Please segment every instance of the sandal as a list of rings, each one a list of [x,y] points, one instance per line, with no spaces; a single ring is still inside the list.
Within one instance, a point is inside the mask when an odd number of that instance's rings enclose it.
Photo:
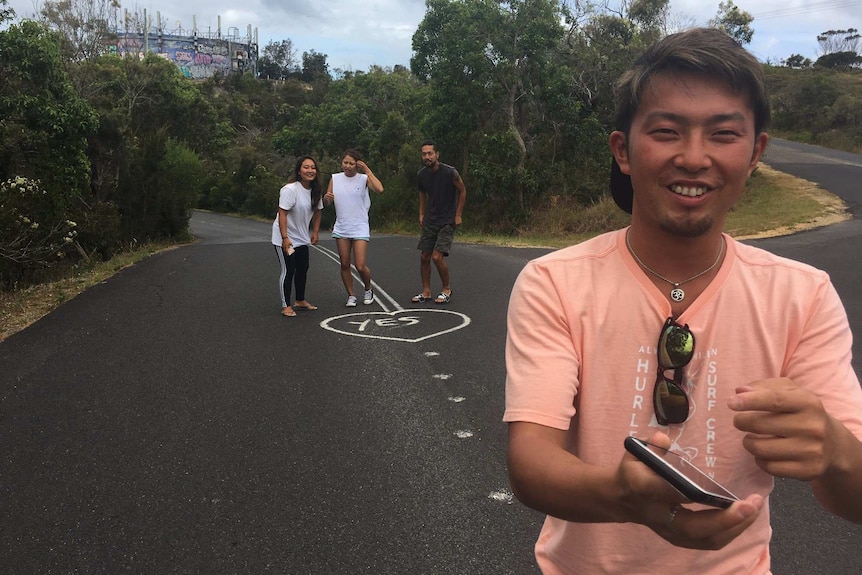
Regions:
[[[448,294],[444,292],[440,291],[442,292],[434,299],[435,303],[440,304],[444,304],[449,303],[452,294],[451,289]]]
[[[420,293],[412,297],[411,301],[414,303],[423,303],[431,299],[431,296],[425,296],[424,294]]]
[[[294,317],[296,316],[296,312],[290,307],[286,307],[282,309],[282,315],[286,317]]]
[[[317,310],[318,306],[305,302],[307,303],[304,305],[300,305],[295,303],[293,307],[301,309],[312,310],[310,311]]]

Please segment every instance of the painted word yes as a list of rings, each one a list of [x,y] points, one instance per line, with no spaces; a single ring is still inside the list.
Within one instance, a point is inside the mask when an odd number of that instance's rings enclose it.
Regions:
[[[417,317],[404,316],[406,317],[390,318],[382,318],[374,320],[368,319],[358,322],[347,322],[349,323],[358,326],[358,331],[361,332],[365,330],[368,326],[372,322],[379,327],[398,327],[414,325],[420,322]]]

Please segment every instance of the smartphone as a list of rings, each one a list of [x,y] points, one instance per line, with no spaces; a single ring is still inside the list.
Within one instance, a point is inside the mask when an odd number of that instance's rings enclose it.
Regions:
[[[669,483],[691,501],[719,508],[726,508],[739,499],[727,489],[678,454],[653,445],[634,437],[626,437],[624,444],[626,449]]]

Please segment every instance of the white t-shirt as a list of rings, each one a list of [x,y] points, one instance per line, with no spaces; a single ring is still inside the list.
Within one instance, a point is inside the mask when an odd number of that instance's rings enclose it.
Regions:
[[[715,278],[676,320],[689,326],[696,338],[694,357],[685,370],[693,412],[684,424],[659,427],[653,412],[652,391],[657,372],[655,348],[662,325],[672,312],[666,296],[635,262],[625,245],[625,229],[544,256],[527,264],[515,284],[509,305],[506,357],[507,381],[505,421],[525,421],[568,431],[568,449],[588,464],[615,467],[624,453],[623,440],[629,435],[645,438],[661,428],[670,436],[675,449],[686,452],[693,462],[741,498],[757,492],[767,498],[773,487],[773,478],[760,469],[742,445],[743,434],[733,426],[734,413],[726,405],[736,386],[771,377],[785,377],[817,395],[828,412],[862,440],[862,391],[851,364],[851,334],[845,311],[826,272],[737,242],[726,235],[727,255]],[[769,572],[770,515],[767,506],[749,529],[720,551],[695,551],[675,547],[644,526],[628,523],[572,523],[548,516],[536,545],[536,558],[545,575],[570,573],[637,574],[762,575]]]
[[[358,174],[348,178],[343,172],[332,175],[334,200],[336,215],[336,220],[332,234],[345,238],[370,238],[370,230],[368,214],[371,204],[369,192],[367,185],[367,174]]]
[[[309,227],[314,212],[311,201],[311,191],[303,187],[300,182],[292,182],[281,188],[279,196],[279,208],[286,210],[287,226],[287,234],[294,247],[310,245],[311,241]],[[282,237],[277,214],[272,227],[271,243],[276,246],[282,246]],[[323,209],[322,196],[318,203],[317,209]]]

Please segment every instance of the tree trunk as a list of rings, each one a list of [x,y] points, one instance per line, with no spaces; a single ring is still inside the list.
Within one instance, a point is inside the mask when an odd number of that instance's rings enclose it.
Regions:
[[[515,111],[516,85],[509,87],[508,94],[508,115],[509,127],[518,145],[519,150],[519,154],[515,172],[516,176],[515,187],[515,194],[519,207],[523,210],[525,206],[523,192],[522,175],[525,167],[527,150],[524,140],[516,122],[515,115]]]

